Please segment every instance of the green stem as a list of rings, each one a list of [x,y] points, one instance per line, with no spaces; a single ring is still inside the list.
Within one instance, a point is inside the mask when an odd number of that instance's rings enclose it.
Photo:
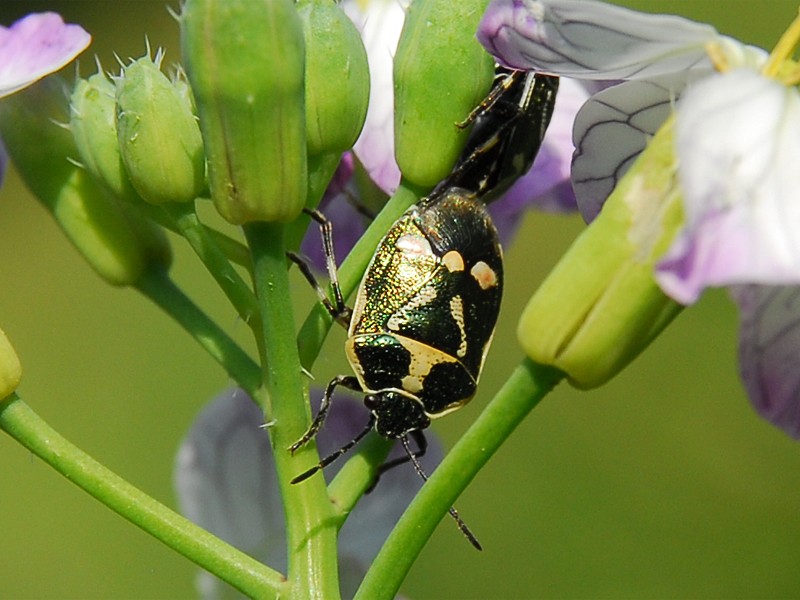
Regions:
[[[339,472],[328,487],[330,499],[341,518],[340,525],[341,526],[358,501],[372,484],[377,476],[379,467],[385,462],[386,458],[394,444],[394,440],[389,440],[373,432],[359,445],[358,452],[351,457],[342,467]]]
[[[163,206],[166,212],[174,219],[180,232],[185,238],[201,260],[230,301],[242,319],[255,331],[260,330],[258,306],[254,296],[249,286],[230,263],[225,255],[212,238],[208,230],[199,220],[195,211],[193,203],[175,203]]]
[[[404,211],[419,199],[419,190],[406,185],[401,185],[353,248],[338,270],[339,280],[344,297],[347,298],[356,288],[380,240]],[[301,327],[298,337],[299,350],[301,362],[305,368],[310,369],[318,353],[332,323],[330,316],[321,303],[316,303]]]
[[[223,367],[231,378],[240,386],[252,395],[261,383],[261,374],[258,366],[230,337],[177,287],[166,271],[159,269],[150,269],[144,273],[136,284],[136,288],[174,319]]]
[[[0,427],[29,450],[71,481],[117,513],[200,566],[251,597],[272,598],[286,595],[287,584],[283,576],[202,529],[141,491],[96,461],[57,433],[14,393],[0,403]]]
[[[269,430],[286,519],[288,554],[288,574],[292,599],[309,598],[331,599],[339,596],[336,536],[337,526],[321,473],[298,485],[289,483],[294,476],[313,466],[319,460],[315,445],[309,444],[292,456],[286,449],[302,435],[311,419],[304,391],[304,380],[298,355],[285,252],[283,225],[255,222],[244,225],[244,230],[253,258],[253,272],[256,294],[261,307],[262,325],[260,348],[264,385],[254,397],[264,410],[267,420],[276,423]]]
[[[210,228],[205,228],[213,241],[230,261],[244,267],[249,270],[251,266],[249,252],[246,246],[240,242],[217,230]],[[153,221],[165,229],[182,236],[180,229],[172,216],[160,206],[152,205],[142,200],[135,203],[124,203],[130,208],[136,211],[144,217]]]
[[[356,595],[356,599],[393,598],[412,565],[436,527],[460,494],[522,420],[563,377],[562,373],[550,367],[538,365],[526,359],[516,369],[503,387],[478,418],[448,454],[405,512],[373,563]]]

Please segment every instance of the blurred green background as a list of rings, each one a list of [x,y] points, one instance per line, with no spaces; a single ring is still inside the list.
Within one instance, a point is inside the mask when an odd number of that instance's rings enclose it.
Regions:
[[[538,407],[460,499],[457,506],[486,549],[479,555],[468,545],[447,518],[417,563],[403,590],[409,598],[686,598],[783,598],[800,596],[800,446],[755,416],[738,381],[736,359],[736,311],[724,292],[711,292],[685,313],[635,363],[604,388],[584,393],[563,385]],[[171,472],[175,449],[200,406],[228,383],[223,373],[169,320],[133,291],[109,288],[93,274],[25,190],[12,169],[0,193],[0,322],[24,363],[23,398],[66,437],[155,497],[174,506]],[[93,500],[0,433],[0,598],[193,598],[194,566]],[[527,298],[583,226],[579,218],[530,214],[507,252],[507,296],[479,395],[469,406],[434,425],[448,446],[464,431],[521,357],[514,336],[515,322]],[[56,10],[93,33],[94,45],[81,59],[81,72],[91,73],[96,53],[108,70],[115,66],[114,53],[124,58],[143,54],[146,35],[153,47],[166,47],[166,64],[179,59],[177,25],[162,1],[25,2],[4,0],[0,5],[0,22],[6,24],[31,11]],[[678,0],[628,3],[644,10],[676,13],[711,23],[725,33],[769,49],[796,13],[796,1]],[[246,331],[184,246],[177,244],[176,278],[233,334],[243,339]],[[319,381],[346,369],[338,331],[314,371]],[[313,301],[298,280],[303,310]]]

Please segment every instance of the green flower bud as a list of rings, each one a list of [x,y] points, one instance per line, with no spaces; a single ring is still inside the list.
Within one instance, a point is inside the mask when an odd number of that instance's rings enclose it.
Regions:
[[[467,131],[456,127],[487,94],[493,80],[494,68],[493,58],[475,40],[475,30],[489,0],[464,0],[457,2],[446,0],[417,0],[409,7],[394,62],[395,112],[395,152],[397,162],[404,177],[415,184],[426,187],[435,185],[449,173],[466,140]]]
[[[20,361],[14,349],[3,330],[0,328],[0,400],[4,399],[14,392],[20,383],[22,372]]]
[[[363,127],[369,100],[369,72],[366,53],[359,33],[353,23],[333,0],[299,0],[297,8],[304,27],[306,55],[305,98],[307,142],[309,155],[328,153],[340,154],[352,147]]]
[[[51,77],[24,91],[4,99],[0,104],[0,131],[12,160],[29,188],[49,211],[70,240],[99,275],[112,285],[129,285],[135,283],[146,267],[156,262],[161,266],[169,263],[168,247],[165,236],[151,224],[124,212],[117,201],[84,169],[68,159],[78,156],[71,130],[55,123],[67,121],[68,105],[65,91],[55,78]]]
[[[682,221],[681,196],[675,187],[675,160],[670,123],[662,128],[626,174],[606,202],[600,214],[573,244],[526,306],[518,327],[518,338],[527,355],[536,362],[554,366],[563,371],[577,388],[591,388],[603,384],[619,372],[647,346],[680,311],[683,307],[662,293],[653,276],[655,264],[668,248]]]
[[[134,201],[140,199],[130,181],[121,157],[117,135],[116,113],[117,109],[115,96],[116,89],[113,83],[103,74],[99,72],[85,80],[81,79],[77,81],[70,99],[70,126],[81,162],[94,177],[100,181],[118,198]]]
[[[160,70],[160,55],[154,61],[146,56],[131,63],[116,80],[117,120],[117,133],[121,156],[133,186],[143,199],[153,204],[162,204],[168,202],[191,202],[205,190],[205,160],[199,126],[184,96]]]
[[[181,18],[181,37],[185,65],[195,98],[208,160],[208,174],[212,198],[220,214],[233,225],[254,221],[290,221],[298,215],[304,206],[307,186],[307,160],[304,94],[304,46],[302,25],[292,0],[186,0]]]

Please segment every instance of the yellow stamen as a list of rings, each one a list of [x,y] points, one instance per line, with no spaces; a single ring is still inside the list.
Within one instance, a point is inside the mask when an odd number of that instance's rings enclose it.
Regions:
[[[724,73],[730,69],[730,63],[721,43],[715,41],[711,41],[706,44],[706,52],[714,68],[719,72]]]
[[[766,76],[771,77],[776,77],[783,63],[791,57],[800,40],[800,13],[783,34],[774,48],[771,53],[768,60],[762,69],[762,73]]]

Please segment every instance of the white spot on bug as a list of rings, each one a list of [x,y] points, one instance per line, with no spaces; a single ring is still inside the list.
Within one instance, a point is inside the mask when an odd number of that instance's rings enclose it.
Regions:
[[[407,234],[398,238],[395,244],[396,249],[403,254],[411,256],[425,256],[433,254],[430,244],[426,238],[418,235]]]
[[[401,326],[409,322],[409,314],[419,307],[427,305],[436,299],[437,295],[436,289],[432,286],[425,286],[407,303],[391,316],[386,323],[387,328],[393,331],[397,331]]]
[[[451,250],[442,257],[442,262],[449,272],[463,271],[465,267],[463,258],[459,252],[455,250]]]
[[[498,283],[498,278],[496,273],[488,264],[483,261],[479,261],[471,268],[470,273],[472,276],[483,290],[489,289],[495,287]]]
[[[466,354],[468,347],[465,327],[463,299],[457,295],[450,298],[450,312],[459,330],[461,340],[458,348],[456,354],[459,358],[463,358]]]

